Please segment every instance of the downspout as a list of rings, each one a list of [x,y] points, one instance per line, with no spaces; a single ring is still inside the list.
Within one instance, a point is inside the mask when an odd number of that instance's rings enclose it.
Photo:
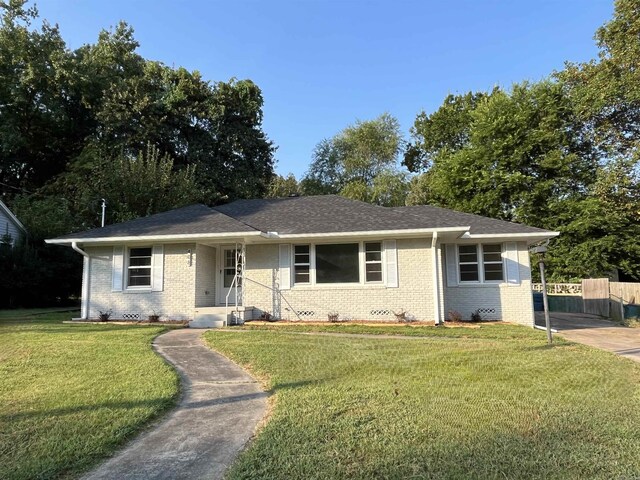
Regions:
[[[435,325],[439,325],[441,323],[440,306],[440,290],[439,273],[438,250],[437,246],[438,238],[438,233],[434,231],[432,238],[431,251],[432,249],[432,260],[433,270],[432,274],[433,292],[434,319]]]
[[[83,274],[82,278],[81,301],[81,319],[86,320],[88,319],[89,289],[90,267],[90,258],[89,254],[85,251],[78,247],[77,242],[73,241],[71,247],[77,252],[83,255]]]

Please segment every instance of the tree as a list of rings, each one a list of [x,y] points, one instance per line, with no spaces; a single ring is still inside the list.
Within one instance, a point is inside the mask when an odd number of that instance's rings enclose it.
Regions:
[[[7,4],[0,4],[3,14],[0,29],[0,181],[12,187],[12,191],[37,190],[55,181],[59,175],[96,160],[92,153],[96,148],[112,159],[121,154],[134,156],[150,142],[174,159],[174,170],[196,165],[199,171],[198,182],[214,203],[223,198],[231,199],[264,195],[273,172],[275,148],[262,129],[262,92],[251,80],[235,80],[213,83],[204,80],[197,71],[192,72],[145,59],[137,51],[139,45],[130,26],[122,22],[111,31],[101,31],[96,43],[85,45],[74,51],[68,49],[57,28],[44,21],[39,29],[31,28],[31,22],[37,19],[37,10],[25,8],[25,0],[12,0]]]
[[[177,171],[173,170],[173,161],[168,154],[161,155],[159,149],[152,145],[147,145],[146,149],[134,155],[122,153],[113,158],[96,150],[95,155],[99,160],[94,159],[61,177],[59,183],[54,186],[52,190],[72,199],[76,218],[80,220],[84,226],[99,226],[100,219],[98,206],[102,197],[107,201],[107,219],[109,223],[116,223],[165,211],[198,202],[203,201],[203,192],[196,180],[195,167],[189,166]],[[81,178],[92,178],[90,183],[80,181]]]
[[[276,198],[287,197],[300,194],[300,186],[292,173],[289,173],[286,177],[278,175],[274,176],[270,182],[266,197],[271,198]]]
[[[608,157],[618,154],[624,154],[637,150],[640,131],[640,41],[638,37],[640,30],[640,4],[635,0],[616,0],[613,19],[608,22],[596,31],[595,39],[599,48],[598,60],[579,64],[567,63],[565,70],[555,74],[568,86],[575,101],[577,113],[583,118],[591,122],[592,131],[599,146]]]
[[[554,202],[583,194],[594,179],[597,165],[595,154],[589,141],[582,136],[583,129],[573,112],[571,103],[560,84],[549,81],[537,83],[515,85],[510,92],[495,90],[476,105],[467,104],[469,122],[463,124],[464,134],[450,128],[448,117],[435,114],[430,117],[418,117],[413,132],[418,141],[416,145],[424,144],[428,132],[437,132],[445,139],[443,132],[453,138],[449,141],[442,140],[426,153],[432,160],[432,166],[428,168],[428,199],[433,203],[464,211],[541,226],[548,225],[550,209]],[[467,142],[452,148],[456,140],[466,136]]]
[[[386,113],[375,119],[367,121],[358,121],[330,139],[322,140],[315,148],[311,165],[301,182],[301,189],[307,194],[322,194],[337,193],[346,197],[383,205],[403,205],[406,194],[407,174],[400,171],[398,167],[398,157],[404,145],[398,121],[390,115]]]

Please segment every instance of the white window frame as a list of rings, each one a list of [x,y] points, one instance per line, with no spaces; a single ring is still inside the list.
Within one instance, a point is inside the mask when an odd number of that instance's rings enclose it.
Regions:
[[[363,241],[364,259],[364,282],[368,284],[382,284],[385,278],[384,265],[384,245],[383,241]],[[381,280],[376,280],[368,281],[366,277],[367,273],[366,268],[367,265],[375,265],[380,264],[380,268]],[[367,260],[366,257],[367,251],[366,246],[369,244],[374,244],[376,243],[380,245],[379,250],[370,250],[374,253],[379,252],[380,254],[380,260],[372,261]]]
[[[494,283],[498,284],[507,282],[506,281],[505,250],[505,246],[504,243],[489,243],[485,244],[480,244],[482,266],[481,272],[481,276],[483,283]],[[502,268],[502,280],[485,280],[485,263],[494,265],[501,264]],[[500,261],[493,261],[485,262],[484,254],[485,254],[484,248],[488,245],[500,245]],[[496,253],[495,251],[490,253]]]
[[[134,290],[138,291],[142,290],[147,291],[151,291],[153,284],[153,265],[154,261],[153,250],[153,246],[140,245],[142,246],[132,246],[126,248],[125,263],[125,286],[126,290]],[[150,259],[151,261],[149,267],[132,266],[130,265],[131,251],[133,249],[139,249],[142,248],[148,248],[150,251]],[[129,271],[135,268],[149,268],[149,285],[141,285],[133,286],[129,285],[130,278],[129,277]]]
[[[506,283],[505,247],[504,242],[496,242],[498,243],[474,244],[469,244],[465,243],[456,245],[456,270],[459,284],[463,285],[484,284],[499,284]],[[501,249],[500,251],[501,261],[499,262],[495,261],[487,262],[487,264],[502,264],[502,280],[486,280],[484,267],[485,263],[484,258],[484,245],[500,245]],[[471,281],[469,280],[462,280],[461,275],[460,266],[464,264],[477,264],[478,270],[478,280]],[[477,262],[460,262],[460,246],[473,246],[476,248],[477,258]]]
[[[459,283],[464,284],[474,284],[483,283],[482,271],[481,254],[478,244],[458,244],[456,247],[456,266]],[[476,265],[478,270],[478,280],[462,280],[461,265]],[[476,262],[460,262],[461,255],[460,248],[462,246],[466,247],[471,246],[475,247],[476,251]]]
[[[292,249],[292,266],[291,279],[292,277],[291,285],[308,285],[312,284],[312,260],[314,253],[314,251],[311,244],[294,244]],[[296,276],[296,266],[304,266],[308,267],[309,282],[296,282],[295,278]],[[309,247],[308,257],[309,255],[309,262],[296,262],[296,247]]]
[[[386,271],[386,254],[384,246],[384,240],[380,239],[369,239],[365,241],[360,240],[354,241],[329,241],[306,243],[300,243],[292,244],[291,253],[291,263],[293,267],[291,270],[291,288],[307,288],[311,287],[318,288],[348,288],[369,286],[374,287],[385,287]],[[316,245],[338,245],[341,244],[358,244],[358,256],[359,282],[339,283],[317,283],[316,278]],[[366,282],[366,269],[365,265],[366,259],[364,247],[364,243],[380,243],[382,251],[381,253],[382,265],[382,281]],[[310,258],[309,283],[295,282],[295,246],[309,245],[310,251]]]

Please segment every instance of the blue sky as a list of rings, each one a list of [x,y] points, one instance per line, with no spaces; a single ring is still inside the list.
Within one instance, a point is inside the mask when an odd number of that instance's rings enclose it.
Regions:
[[[418,112],[436,110],[447,94],[489,89],[495,85],[507,86],[523,80],[538,80],[563,66],[565,60],[586,61],[598,54],[593,37],[596,29],[613,15],[613,1],[600,0],[525,0],[355,1],[271,1],[61,0],[39,0],[37,4],[42,17],[59,24],[63,36],[71,48],[95,41],[100,29],[111,27],[122,19],[134,27],[143,57],[201,72],[205,79],[214,81],[249,77],[261,87],[264,97],[264,130],[278,146],[276,170],[283,175],[291,171],[299,177],[309,164],[314,146],[323,138],[330,137],[357,119],[371,119],[386,111],[398,118],[406,136]]]

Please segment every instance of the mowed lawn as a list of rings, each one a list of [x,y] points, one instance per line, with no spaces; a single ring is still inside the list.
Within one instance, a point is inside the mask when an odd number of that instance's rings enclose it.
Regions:
[[[262,377],[273,392],[274,406],[269,420],[229,473],[229,478],[302,478],[306,479],[353,478],[398,478],[582,479],[640,478],[640,365],[605,352],[561,341],[549,349],[543,332],[517,326],[493,325],[474,329],[431,327],[369,327],[358,325],[311,327],[309,325],[249,327],[236,332],[210,331],[204,336],[209,345]],[[293,334],[297,331],[323,330],[358,333],[411,333],[415,339],[362,338]]]
[[[163,331],[162,327],[99,325],[70,325],[60,323],[72,316],[70,312],[35,315],[22,311],[13,313],[4,311],[0,316],[0,479],[40,479],[76,476],[113,451],[154,417],[173,405],[178,392],[178,376],[151,350],[152,339]]]

